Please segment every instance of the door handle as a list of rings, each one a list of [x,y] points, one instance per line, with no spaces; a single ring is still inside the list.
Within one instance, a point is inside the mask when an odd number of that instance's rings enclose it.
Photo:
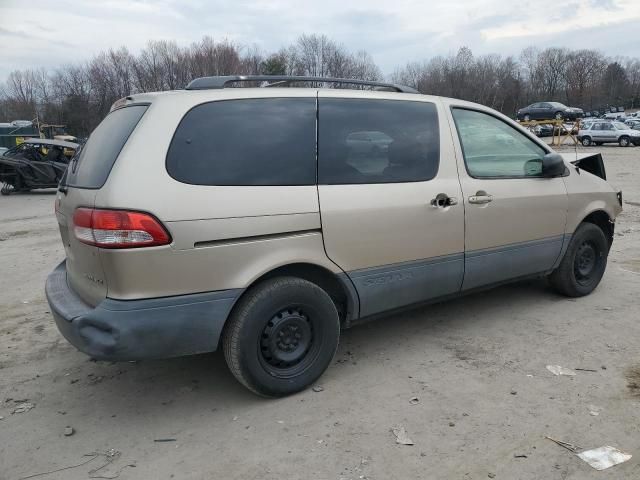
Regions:
[[[458,203],[456,197],[450,197],[444,193],[438,193],[436,197],[431,200],[430,204],[435,207],[439,207],[442,208],[455,205]]]
[[[479,191],[474,195],[469,197],[469,203],[474,204],[485,204],[490,203],[493,199],[492,195],[490,195],[483,191]]]

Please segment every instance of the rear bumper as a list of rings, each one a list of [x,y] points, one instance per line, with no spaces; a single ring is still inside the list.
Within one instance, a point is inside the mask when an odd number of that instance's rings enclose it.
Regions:
[[[68,285],[66,278],[66,265],[63,261],[47,278],[45,291],[54,319],[62,335],[75,347],[94,358],[104,360],[134,360],[173,357],[215,351],[225,322],[233,305],[243,290],[238,289],[161,298],[123,301],[106,298],[97,307],[92,307],[83,302]]]

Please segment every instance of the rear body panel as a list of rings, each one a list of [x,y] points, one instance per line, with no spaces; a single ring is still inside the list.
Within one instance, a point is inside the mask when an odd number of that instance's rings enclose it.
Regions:
[[[209,101],[264,97],[316,98],[316,90],[288,89],[229,89],[217,91],[170,92],[157,97],[141,96],[151,103],[146,114],[127,143],[103,188],[98,191],[95,204],[97,208],[133,208],[151,213],[165,225],[173,240],[171,246],[130,250],[102,250],[100,254],[109,283],[109,297],[116,299],[139,299],[245,287],[262,275],[279,266],[295,263],[311,263],[339,274],[340,269],[326,257],[322,242],[317,186],[225,186],[193,185],[177,181],[169,175],[165,166],[167,152],[177,126],[186,113],[195,106]]]
[[[78,295],[83,300],[90,305],[95,306],[107,296],[107,281],[100,258],[100,249],[84,244],[77,239],[74,234],[73,215],[76,208],[81,207],[93,207],[96,191],[88,189],[68,188],[65,193],[58,191],[56,201],[59,206],[56,214],[59,225],[61,236],[67,259],[66,265],[67,277],[70,286]]]

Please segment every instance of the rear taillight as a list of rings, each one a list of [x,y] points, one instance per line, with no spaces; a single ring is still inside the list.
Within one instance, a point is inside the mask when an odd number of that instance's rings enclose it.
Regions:
[[[146,213],[121,210],[94,209],[88,208],[77,208],[74,213],[73,220],[75,236],[80,242],[102,248],[129,248],[165,245],[171,243],[171,238],[168,232],[156,218]]]

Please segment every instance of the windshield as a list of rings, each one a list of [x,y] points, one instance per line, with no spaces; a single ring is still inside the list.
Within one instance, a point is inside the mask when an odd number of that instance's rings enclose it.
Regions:
[[[630,128],[626,125],[620,122],[613,122],[614,127],[619,130],[626,130]]]
[[[567,108],[564,104],[557,102],[550,102],[551,105],[556,108]]]

